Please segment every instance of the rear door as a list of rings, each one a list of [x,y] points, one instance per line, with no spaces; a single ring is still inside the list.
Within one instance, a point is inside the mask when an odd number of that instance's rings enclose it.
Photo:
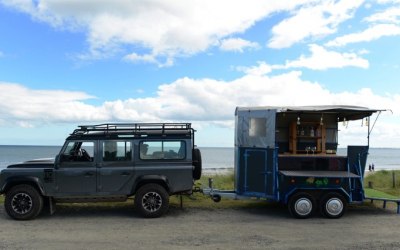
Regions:
[[[126,140],[106,140],[100,142],[100,151],[101,153],[97,170],[98,181],[97,188],[98,195],[104,194],[105,195],[122,195],[130,193],[132,185],[128,185],[133,181],[134,174],[133,152],[132,141]]]
[[[275,193],[276,189],[276,183],[275,179],[276,171],[275,159],[274,155],[275,153],[274,149],[259,149],[246,149],[244,154],[245,176],[244,190],[246,194],[259,196],[261,197],[274,198]]]

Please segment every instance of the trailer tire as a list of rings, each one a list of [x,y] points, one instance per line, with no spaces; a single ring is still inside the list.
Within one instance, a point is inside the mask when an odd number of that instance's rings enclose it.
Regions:
[[[332,219],[336,219],[342,217],[345,212],[347,208],[347,202],[345,198],[340,193],[334,192],[331,192],[324,194],[321,200],[321,214],[326,217]]]
[[[193,156],[193,167],[194,165],[193,174],[193,178],[194,180],[198,180],[201,178],[202,170],[202,162],[201,153],[199,149],[198,148],[194,148],[192,152]]]
[[[311,217],[314,214],[316,205],[315,199],[311,194],[304,192],[298,192],[291,196],[289,200],[288,205],[289,211],[292,216],[296,218],[303,219]]]

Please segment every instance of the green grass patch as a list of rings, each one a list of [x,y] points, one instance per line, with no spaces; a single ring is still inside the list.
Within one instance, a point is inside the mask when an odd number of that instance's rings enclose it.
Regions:
[[[375,189],[365,188],[365,194],[367,197],[382,198],[394,199],[398,199],[400,198],[389,194]]]
[[[380,170],[382,171],[377,171],[369,174],[365,177],[364,181],[364,185],[366,191],[366,195],[372,197],[389,198],[393,199],[400,198],[400,171],[394,171]],[[395,176],[395,187],[393,187],[393,172]],[[372,184],[373,189],[368,189],[369,183],[373,183]]]
[[[4,203],[4,195],[0,195],[0,204]]]

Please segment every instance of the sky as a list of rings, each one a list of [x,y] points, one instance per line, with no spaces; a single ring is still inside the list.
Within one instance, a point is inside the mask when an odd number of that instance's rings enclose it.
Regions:
[[[370,147],[400,147],[400,0],[363,1],[298,0],[263,1],[255,0],[147,0],[0,0],[0,145],[62,145],[65,138],[77,125],[110,122],[190,122],[197,131],[196,142],[197,146],[232,147],[234,143],[234,110],[238,106],[354,105],[389,110],[381,114],[371,135]],[[340,129],[339,146],[366,143],[367,129],[358,121]]]

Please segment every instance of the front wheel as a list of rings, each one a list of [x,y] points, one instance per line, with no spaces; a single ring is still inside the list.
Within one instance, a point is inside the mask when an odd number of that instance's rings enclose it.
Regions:
[[[4,205],[7,213],[11,218],[18,220],[28,220],[33,219],[38,216],[41,211],[43,207],[43,199],[39,192],[33,187],[25,184],[20,184],[22,185],[17,185],[13,187],[6,193]]]
[[[137,210],[143,217],[148,218],[154,218],[159,217],[165,213],[168,209],[169,205],[169,196],[165,188],[157,184],[146,184],[140,188],[137,192],[135,196],[135,206]]]
[[[337,219],[335,218],[340,218],[345,212],[347,207],[347,203],[344,197],[340,194],[335,192],[331,192],[324,195],[321,200],[321,214],[328,218]]]
[[[305,192],[300,192],[295,194],[290,198],[288,205],[289,209],[289,211],[293,217],[298,218],[302,218],[300,219],[308,218],[312,216],[315,210],[315,204],[316,204],[315,200],[313,196]]]

